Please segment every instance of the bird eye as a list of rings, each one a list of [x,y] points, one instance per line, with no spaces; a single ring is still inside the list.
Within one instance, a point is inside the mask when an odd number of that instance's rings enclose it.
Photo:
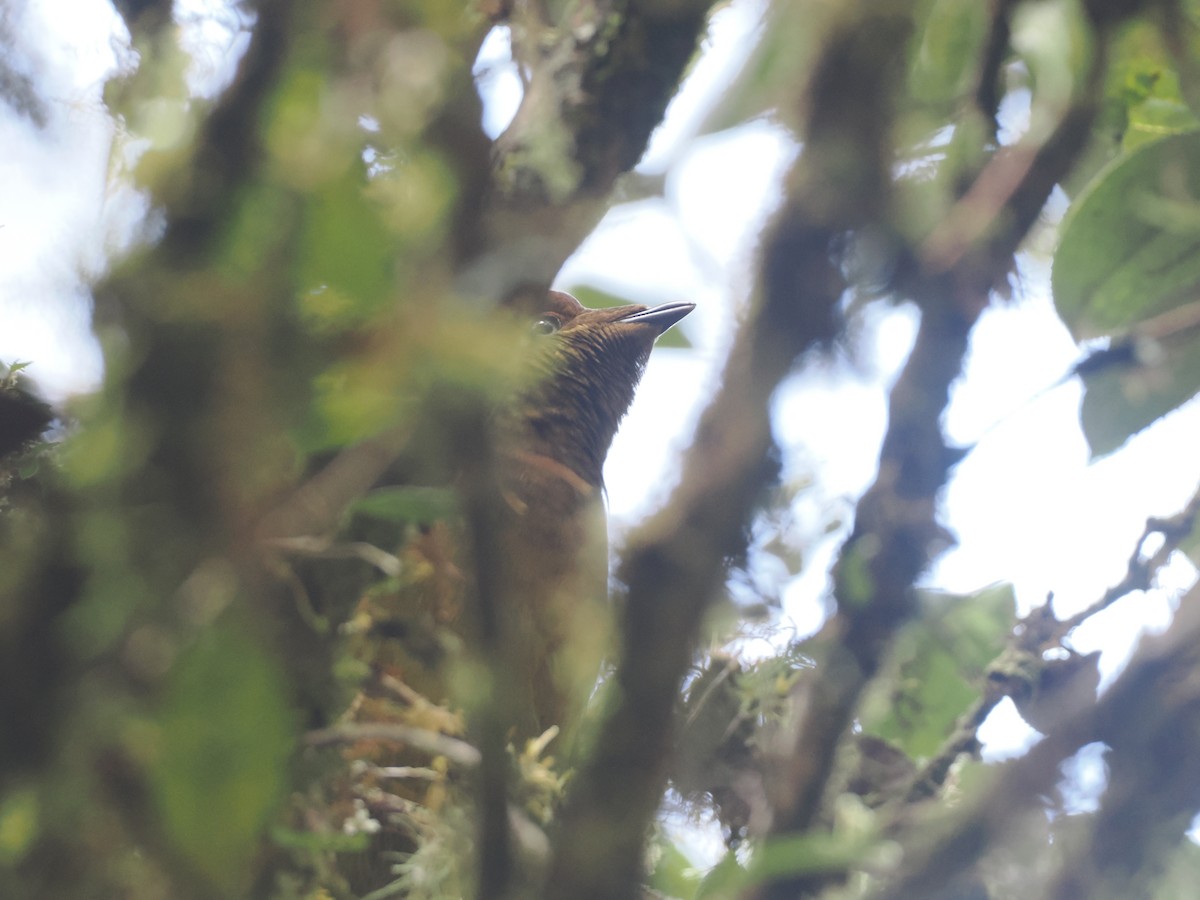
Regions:
[[[560,330],[561,326],[561,320],[556,316],[548,314],[542,316],[536,320],[532,327],[533,332],[538,335],[547,335],[552,334]]]

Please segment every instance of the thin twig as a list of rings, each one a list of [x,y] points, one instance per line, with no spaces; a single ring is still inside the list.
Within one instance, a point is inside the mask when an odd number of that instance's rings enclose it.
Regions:
[[[1044,144],[995,155],[945,221],[963,220],[935,231],[916,252],[912,271],[901,271],[901,288],[920,303],[923,316],[915,347],[891,394],[888,429],[883,442],[877,479],[857,506],[855,528],[840,553],[835,572],[836,614],[816,638],[817,674],[803,673],[792,693],[798,712],[793,746],[781,767],[782,783],[771,833],[774,837],[811,829],[837,787],[830,784],[836,749],[849,728],[862,691],[877,672],[897,630],[912,614],[914,584],[946,537],[936,520],[936,500],[955,456],[945,444],[939,423],[953,381],[959,374],[970,330],[1012,267],[1014,255],[1052,190],[1079,153],[1089,133],[1103,74],[1103,54],[1098,52],[1084,91]],[[757,896],[783,900],[820,888],[821,879],[786,877],[758,889]]]
[[[396,577],[401,574],[403,566],[399,558],[371,544],[363,542],[346,542],[334,543],[329,537],[299,536],[284,538],[274,538],[265,540],[263,545],[294,555],[315,558],[340,559],[358,559],[371,565],[388,577]]]
[[[933,795],[939,789],[955,760],[963,753],[974,753],[978,746],[977,729],[1000,702],[1018,692],[1032,689],[1028,682],[1010,677],[1010,667],[1004,661],[1019,656],[1043,666],[1045,652],[1058,649],[1070,631],[1132,592],[1150,589],[1155,576],[1184,539],[1192,533],[1200,507],[1200,488],[1182,511],[1169,519],[1150,519],[1136,543],[1124,577],[1085,609],[1063,620],[1053,617],[1051,601],[1033,610],[1018,624],[1006,648],[988,668],[984,692],[959,719],[953,732],[911,780],[904,794],[906,803],[915,802]],[[1148,540],[1155,535],[1163,536],[1163,544],[1147,558],[1144,549]]]
[[[479,765],[481,758],[480,752],[467,742],[433,731],[399,723],[364,723],[360,724],[344,724],[308,732],[304,739],[306,744],[314,747],[370,741],[402,744],[416,748],[432,754],[446,757],[450,761],[465,768],[473,768]]]
[[[1122,740],[1112,735],[1133,735],[1145,730],[1139,744],[1153,747],[1161,730],[1183,711],[1194,716],[1200,695],[1194,672],[1200,639],[1200,586],[1196,586],[1184,597],[1175,620],[1164,634],[1144,638],[1123,674],[1097,703],[1064,714],[1057,727],[1023,757],[1001,768],[994,785],[960,814],[948,819],[932,842],[928,838],[928,826],[913,836],[915,845],[906,852],[907,872],[876,895],[876,900],[900,900],[931,895],[971,867],[988,850],[997,846],[1011,830],[1020,827],[1020,812],[1039,802],[1061,777],[1060,764],[1083,745],[1096,740]],[[1176,688],[1161,702],[1148,702],[1148,698],[1157,695],[1166,685]],[[1140,722],[1148,716],[1152,722]]]
[[[1200,489],[1198,489],[1181,512],[1175,516],[1167,519],[1152,518],[1147,521],[1145,528],[1130,557],[1125,575],[1119,583],[1109,588],[1100,599],[1077,613],[1061,621],[1059,628],[1060,635],[1065,636],[1068,632],[1130,593],[1149,589],[1152,585],[1154,575],[1195,528],[1197,516],[1200,512]],[[1156,535],[1162,536],[1162,544],[1148,557],[1144,556],[1147,542]]]

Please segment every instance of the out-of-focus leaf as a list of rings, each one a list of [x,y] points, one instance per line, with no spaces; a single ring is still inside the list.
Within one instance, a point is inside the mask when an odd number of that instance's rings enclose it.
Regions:
[[[165,29],[152,39],[141,43],[138,49],[143,61],[125,78],[114,79],[105,84],[105,105],[122,116],[124,126],[116,132],[116,144],[121,150],[113,156],[133,162],[140,187],[161,198],[169,197],[189,180],[180,177],[194,145],[194,139],[204,105],[189,102],[186,73],[191,62],[174,29]]]
[[[1109,334],[1195,298],[1200,279],[1200,205],[1193,216],[1180,215],[1178,200],[1186,203],[1200,196],[1200,131],[1171,136],[1143,146],[1103,170],[1073,206],[1064,223],[1052,273],[1053,294],[1059,314],[1077,338]]]
[[[96,484],[142,464],[149,443],[146,429],[139,427],[139,423],[127,419],[123,421],[99,421],[87,429],[82,429],[72,435],[65,444],[63,458],[65,475],[76,488]]]
[[[872,861],[872,857],[894,855],[892,845],[881,841],[872,833],[827,832],[814,830],[798,835],[791,835],[770,839],[760,845],[746,870],[746,882],[751,885],[782,878],[840,872],[857,868]],[[713,897],[737,895],[716,893]],[[885,860],[874,859],[875,865]]]
[[[697,134],[709,134],[729,129],[766,114],[775,113],[786,116],[798,107],[797,99],[805,87],[814,53],[838,12],[839,4],[813,4],[775,3],[768,6],[762,28],[754,36],[756,45],[740,72],[698,129]]]
[[[405,376],[405,370],[399,366],[390,370],[369,360],[351,360],[331,366],[313,380],[314,400],[309,411],[309,418],[295,434],[299,447],[308,452],[348,445],[371,436],[399,420],[406,407],[405,399],[397,395],[397,382]]]
[[[145,584],[136,576],[120,570],[95,579],[81,599],[64,613],[61,619],[62,638],[75,656],[82,660],[89,659],[111,650],[121,638],[144,596]],[[125,529],[117,526],[112,516],[95,513],[84,523],[84,543],[93,556],[105,545],[123,555],[127,550],[127,534]],[[110,543],[97,540],[96,535],[103,532],[106,525],[111,527]]]
[[[1199,123],[1182,96],[1178,77],[1158,25],[1139,19],[1121,29],[1112,46],[1111,59],[1105,86],[1105,105],[1101,115],[1105,125],[1114,131],[1125,152],[1169,134],[1194,129]]]
[[[283,791],[294,730],[280,674],[272,660],[247,632],[230,625],[221,625],[203,635],[178,661],[170,677],[160,713],[158,743],[150,774],[167,833],[179,851],[229,897],[243,892],[250,862],[258,851],[260,836]]]
[[[1024,61],[1033,84],[1031,119],[1034,127],[1054,118],[1066,108],[1076,90],[1086,77],[1088,61],[1092,53],[1092,31],[1077,4],[1062,2],[1017,5],[1011,19],[1011,44]]]
[[[354,167],[361,149],[362,137],[354,104],[332,95],[328,78],[299,53],[298,59],[286,72],[265,111],[263,131],[266,148],[273,163],[271,174],[284,184],[307,193],[337,180]],[[309,53],[319,52],[319,41],[306,48]]]
[[[0,799],[0,865],[11,866],[19,862],[32,845],[39,833],[40,805],[36,792],[30,787],[19,787],[10,791]]]
[[[394,161],[385,169],[373,175],[366,192],[366,197],[377,205],[384,223],[407,249],[431,249],[443,238],[457,188],[452,174],[444,162],[433,154],[413,151],[401,161]]]
[[[1183,839],[1168,859],[1167,865],[1152,895],[1153,900],[1177,900],[1195,895],[1196,885],[1200,883],[1200,848],[1192,840]]]
[[[362,831],[349,834],[337,833],[320,833],[294,830],[277,826],[271,829],[270,835],[273,843],[282,848],[293,850],[301,850],[322,853],[360,853],[369,849],[370,835]]]
[[[746,884],[747,874],[744,868],[740,865],[734,852],[729,850],[721,859],[704,877],[698,887],[694,896],[696,900],[716,900],[737,895]]]
[[[977,58],[984,36],[987,19],[987,6],[971,0],[925,0],[918,14],[918,36],[914,44],[915,52],[910,66],[909,83],[913,97],[926,103],[942,103],[957,102],[971,87],[970,81],[976,77]]]
[[[571,286],[570,292],[586,307],[598,309],[627,305],[639,302],[633,299],[626,297],[588,285]],[[657,340],[656,347],[663,348],[691,349],[693,345],[678,325],[671,328]]]
[[[865,700],[861,715],[864,733],[884,739],[918,761],[934,754],[952,730],[957,719],[981,694],[984,673],[989,663],[1003,650],[1015,621],[1015,603],[1011,586],[999,585],[968,596],[929,594],[922,595],[922,615],[903,630],[897,640],[889,672],[882,677]]]
[[[1180,100],[1151,97],[1129,111],[1129,127],[1124,138],[1124,146],[1127,151],[1159,139],[1165,135],[1178,134],[1196,129],[1200,122],[1190,108]]]
[[[448,517],[456,511],[457,505],[454,493],[448,489],[408,486],[382,488],[372,491],[354,504],[353,511],[375,518],[404,523],[427,523]]]
[[[1065,222],[1052,276],[1054,299],[1060,315],[1076,337],[1124,333],[1155,317],[1200,299],[1200,141],[1200,132],[1187,132],[1146,144],[1102,171],[1074,205]],[[1200,333],[1194,328],[1182,328],[1154,343],[1156,360],[1137,360],[1126,366],[1111,366],[1083,374],[1086,392],[1080,416],[1093,456],[1100,456],[1119,448],[1125,440],[1193,396],[1200,387]]]
[[[366,197],[366,181],[357,169],[351,169],[342,177],[327,184],[308,198],[304,214],[305,220],[297,262],[297,283],[302,291],[301,308],[307,319],[317,325],[334,326],[357,323],[379,310],[392,291],[395,247],[388,230],[381,219],[379,206]]]
[[[1083,375],[1085,391],[1081,407],[1081,424],[1093,458],[1102,457],[1120,448],[1129,438],[1193,397],[1200,388],[1200,336],[1192,333],[1152,344],[1152,351],[1156,359],[1106,367]]]
[[[298,201],[274,182],[254,181],[243,188],[238,194],[230,224],[222,236],[222,269],[230,279],[243,279],[252,276],[265,266],[279,266],[276,255],[292,233],[289,228]]]
[[[589,285],[573,285],[570,289],[570,293],[576,297],[585,307],[600,309],[626,305],[637,302],[629,298]]]
[[[979,117],[965,116],[948,132],[940,119],[913,113],[905,118],[906,129],[921,129],[912,132],[910,142],[916,152],[905,164],[905,176],[896,183],[897,229],[911,241],[922,242],[944,222],[947,211],[957,202],[963,180],[980,169],[990,154],[989,146],[993,139],[988,128]],[[860,239],[858,245],[857,268],[868,281],[885,282],[894,263],[895,247],[880,234],[880,240]]]
[[[694,865],[688,857],[677,848],[673,842],[660,835],[651,848],[651,856],[653,867],[649,881],[650,887],[675,900],[694,900],[701,883],[701,879]]]

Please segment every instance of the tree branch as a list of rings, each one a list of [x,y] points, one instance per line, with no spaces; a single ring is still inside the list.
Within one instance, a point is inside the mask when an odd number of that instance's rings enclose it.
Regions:
[[[632,538],[618,573],[627,586],[621,659],[615,677],[615,699],[590,758],[585,762],[562,813],[546,898],[614,898],[631,896],[641,878],[644,835],[664,788],[678,690],[693,653],[702,616],[722,581],[726,560],[744,548],[746,526],[777,469],[770,429],[770,398],[799,356],[831,341],[839,331],[837,308],[846,285],[834,257],[838,238],[884,204],[888,182],[889,86],[910,23],[906,16],[860,8],[832,35],[809,90],[811,139],[790,178],[789,198],[769,231],[762,257],[758,304],[738,334],[724,373],[723,387],[703,417],[685,461],[682,480],[666,507]]]
[[[486,237],[477,254],[458,275],[462,292],[487,297],[510,297],[526,287],[540,297],[563,262],[590,233],[608,208],[616,179],[635,165],[671,100],[703,34],[708,14],[717,0],[633,3],[628,0],[593,0],[580,4],[554,4],[559,16],[552,21],[546,5],[523,0],[513,12],[513,47],[526,78],[524,99],[511,125],[496,141],[493,168],[496,180],[479,212]]]
[[[1162,635],[1144,638],[1125,672],[1095,705],[1074,709],[1024,757],[1002,767],[994,785],[960,814],[949,817],[930,840],[928,826],[912,838],[915,845],[906,849],[906,872],[876,895],[876,900],[892,900],[931,895],[972,866],[988,850],[999,845],[1020,822],[1018,813],[1035,805],[1060,779],[1060,764],[1083,745],[1098,740],[1109,741],[1122,764],[1099,817],[1094,840],[1085,845],[1082,856],[1076,856],[1060,875],[1056,896],[1130,896],[1121,890],[1140,866],[1129,862],[1162,836],[1152,828],[1141,838],[1126,816],[1136,816],[1137,821],[1161,821],[1182,833],[1180,812],[1200,804],[1195,785],[1183,785],[1191,771],[1185,760],[1158,760],[1158,754],[1179,752],[1184,746],[1176,727],[1193,727],[1200,712],[1200,690],[1193,675],[1200,658],[1200,585],[1189,590],[1171,627]],[[1090,884],[1093,878],[1116,890],[1112,893],[1063,893],[1076,883]],[[1103,842],[1112,857],[1097,857],[1098,840],[1104,836],[1129,845],[1118,849],[1109,839]]]
[[[901,272],[900,289],[917,300],[923,315],[915,346],[890,398],[888,429],[882,444],[878,477],[857,506],[855,527],[839,555],[834,574],[838,611],[813,641],[817,667],[801,673],[793,694],[797,715],[794,744],[781,771],[780,800],[770,832],[774,836],[813,827],[829,793],[836,749],[849,726],[865,685],[876,674],[898,627],[912,615],[914,583],[934,554],[951,540],[936,521],[936,497],[959,454],[944,444],[940,424],[952,381],[958,377],[970,330],[989,301],[990,289],[1002,283],[1012,265],[1013,256],[1058,180],[1065,174],[1087,137],[1102,76],[1102,54],[1098,54],[1084,91],[1043,145],[998,153],[988,162],[942,225],[923,243],[912,272]],[[760,896],[788,899],[814,886],[799,875],[764,887]]]

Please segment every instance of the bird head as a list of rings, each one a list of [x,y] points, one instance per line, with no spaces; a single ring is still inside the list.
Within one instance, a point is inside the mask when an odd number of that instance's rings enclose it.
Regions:
[[[602,485],[602,466],[614,435],[630,405],[655,340],[695,308],[691,302],[673,302],[654,307],[634,305],[596,309],[587,308],[569,294],[552,290],[531,318],[530,355],[539,377],[519,402],[521,451],[551,459],[596,489]]]

